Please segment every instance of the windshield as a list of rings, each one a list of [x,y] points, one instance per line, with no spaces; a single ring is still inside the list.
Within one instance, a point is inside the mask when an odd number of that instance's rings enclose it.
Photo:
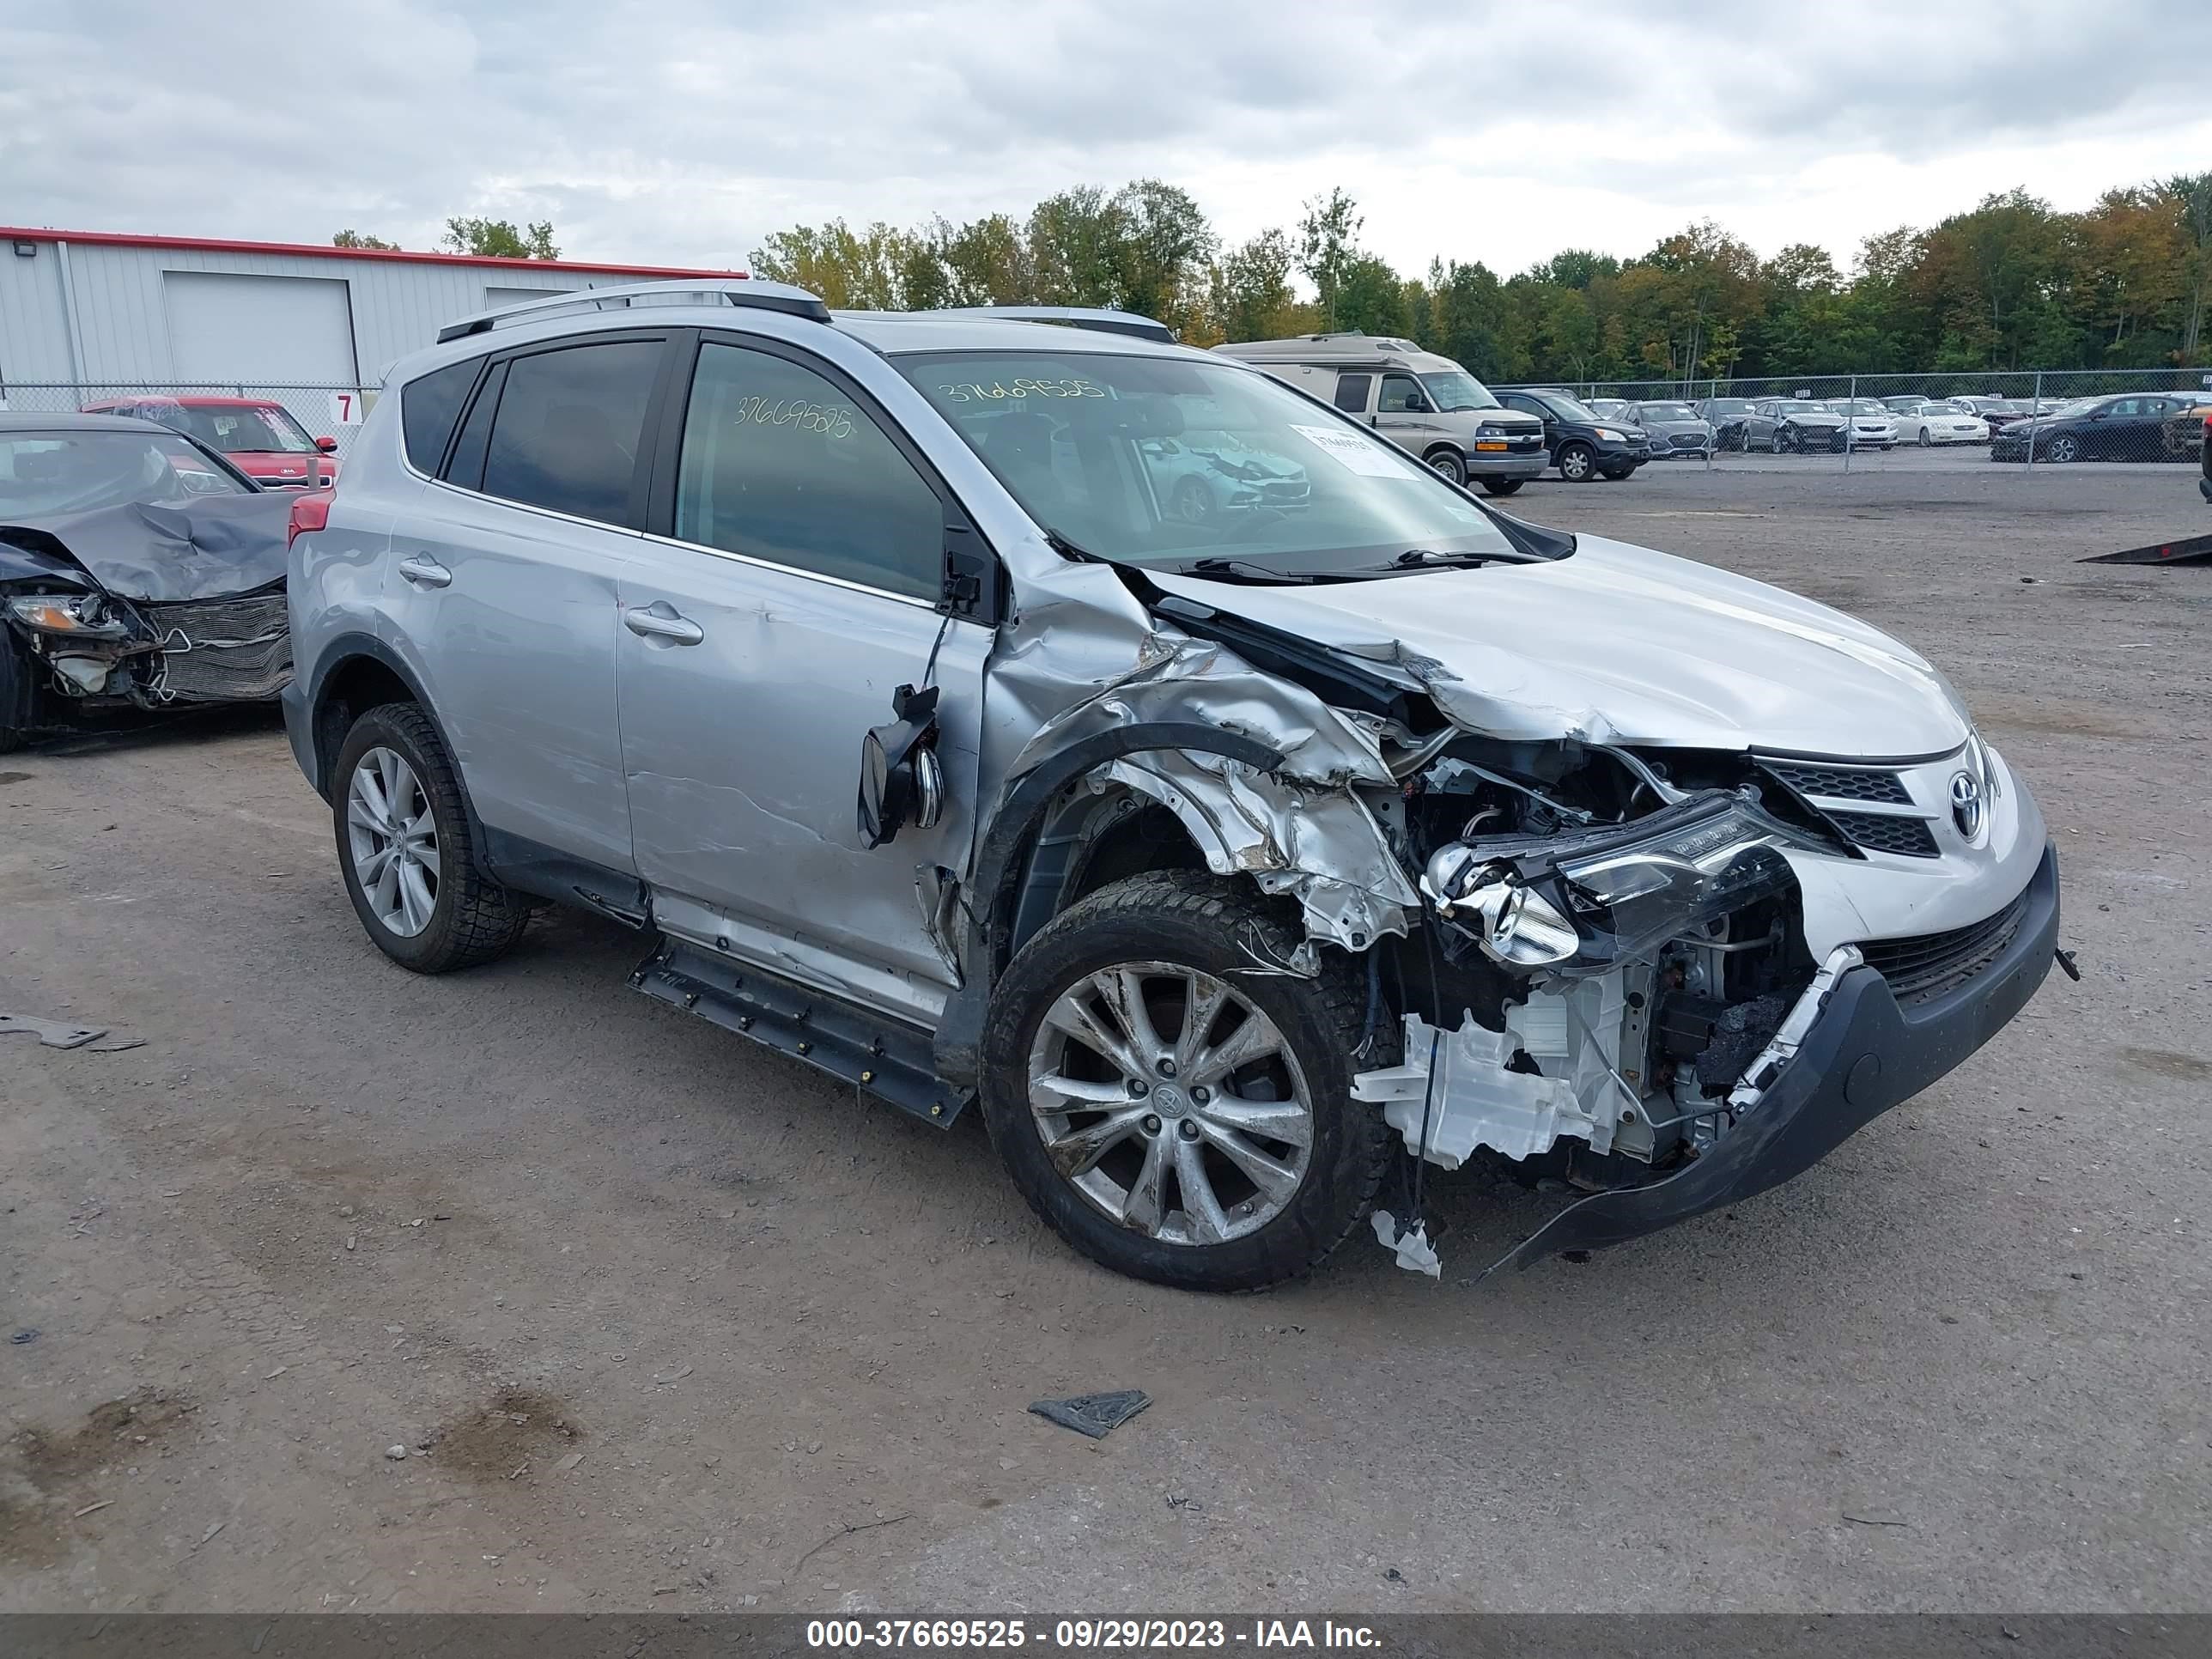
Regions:
[[[1778,411],[1784,415],[1802,414],[1834,414],[1834,410],[1821,404],[1808,401],[1784,401],[1776,405]]]
[[[164,503],[202,495],[251,493],[250,488],[210,464],[202,453],[179,437],[153,432],[61,431],[0,433],[0,522],[134,503]]]
[[[1680,404],[1646,404],[1639,406],[1638,412],[1642,419],[1649,421],[1689,422],[1699,418],[1686,406]]]
[[[1454,412],[1501,408],[1499,402],[1484,385],[1462,370],[1423,373],[1418,377],[1441,411]]]
[[[289,412],[276,405],[216,406],[189,404],[172,400],[146,399],[137,405],[143,417],[186,433],[224,453],[303,453],[314,452],[315,445]]]
[[[1836,412],[1866,416],[1886,416],[1893,413],[1888,408],[1871,399],[1838,399],[1832,406]]]
[[[1557,418],[1569,422],[1592,422],[1607,418],[1580,400],[1564,393],[1547,393],[1540,399]]]
[[[1748,400],[1741,399],[1714,399],[1705,406],[1709,414],[1718,415],[1741,415],[1750,413],[1753,404]]]
[[[1175,569],[1218,559],[1227,574],[1315,574],[1385,567],[1406,551],[1518,559],[1521,556],[1481,507],[1400,449],[1260,374],[1227,365],[1132,355],[1031,351],[899,355],[891,361],[943,414],[1040,526],[1106,560]]]

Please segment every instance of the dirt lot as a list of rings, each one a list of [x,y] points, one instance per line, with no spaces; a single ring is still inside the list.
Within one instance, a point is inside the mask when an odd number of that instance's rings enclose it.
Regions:
[[[555,918],[495,968],[440,981],[410,978],[371,950],[341,894],[327,818],[267,721],[220,721],[0,758],[0,1009],[104,1024],[143,1047],[62,1052],[0,1036],[0,1607],[10,1609],[1086,1609],[2202,1608],[2212,1563],[2205,1376],[2212,1374],[2207,965],[2212,959],[2212,571],[2080,568],[2078,555],[2212,527],[2182,470],[1900,467],[1848,478],[1784,468],[1656,471],[1626,484],[1531,487],[1528,514],[1674,549],[1802,589],[1897,630],[1940,662],[2039,792],[2063,855],[2068,936],[2088,979],[2052,982],[1987,1051],[1788,1188],[1621,1251],[1477,1286],[1471,1275],[1560,1200],[1447,1176],[1443,1281],[1411,1277],[1358,1242],[1310,1284],[1263,1297],[1200,1300],[1119,1280],[1076,1258],[1031,1220],[972,1126],[937,1132],[627,991],[638,940],[592,920]],[[1024,1413],[1036,1396],[1135,1385],[1157,1403],[1097,1445]]]

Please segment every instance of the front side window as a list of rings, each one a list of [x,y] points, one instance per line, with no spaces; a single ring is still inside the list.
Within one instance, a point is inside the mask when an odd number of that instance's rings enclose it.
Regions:
[[[769,352],[711,342],[702,346],[689,401],[677,481],[674,534],[680,539],[917,599],[934,600],[943,592],[944,512],[936,491],[866,411],[828,378]],[[1049,450],[1049,435],[1008,428],[998,434],[1010,459],[1025,441]]]
[[[1382,378],[1378,409],[1381,412],[1395,413],[1424,412],[1428,405],[1417,382],[1410,374],[1387,374]]]
[[[1411,552],[1521,557],[1487,514],[1457,490],[1367,428],[1332,417],[1265,374],[1228,365],[1136,355],[1010,350],[900,355],[891,361],[941,412],[1040,526],[1103,558],[1170,569],[1223,568],[1229,575],[1370,573]]]
[[[628,524],[645,418],[663,347],[659,341],[623,341],[567,347],[513,359],[489,434],[481,489],[489,495],[608,524]]]
[[[65,432],[0,434],[0,521],[129,505],[172,503],[196,495],[251,494],[252,489],[221,469],[182,437],[158,432]]]

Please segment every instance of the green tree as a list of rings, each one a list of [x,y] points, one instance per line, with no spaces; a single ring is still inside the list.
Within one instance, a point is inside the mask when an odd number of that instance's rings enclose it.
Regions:
[[[347,228],[335,234],[331,240],[331,246],[340,248],[382,251],[399,251],[399,245],[373,235]]]
[[[1403,336],[1413,332],[1413,322],[1407,300],[1406,284],[1386,262],[1372,255],[1359,254],[1344,266],[1336,292],[1333,327],[1376,335]]]
[[[1354,199],[1340,187],[1333,187],[1327,198],[1310,200],[1298,226],[1297,244],[1298,267],[1315,285],[1327,329],[1350,326],[1340,317],[1339,295],[1351,265],[1359,256],[1357,237],[1364,222]]]
[[[1196,201],[1181,188],[1149,178],[1127,184],[1112,199],[1119,245],[1115,284],[1109,303],[1136,313],[1173,322],[1196,314],[1203,310],[1206,266],[1219,246],[1218,239]]]
[[[1280,229],[1269,229],[1225,253],[1210,272],[1212,324],[1222,340],[1240,341],[1279,337],[1297,331],[1290,324],[1296,298],[1291,279],[1297,258],[1287,234]]]
[[[2160,185],[2179,223],[2184,255],[2181,276],[2182,301],[2179,316],[2178,360],[2185,365],[2205,362],[2205,326],[2208,301],[2212,301],[2212,171],[2191,175],[2175,175]]]
[[[561,252],[552,240],[554,231],[550,222],[532,222],[519,229],[512,222],[477,217],[449,217],[440,246],[448,252],[485,257],[558,260]]]

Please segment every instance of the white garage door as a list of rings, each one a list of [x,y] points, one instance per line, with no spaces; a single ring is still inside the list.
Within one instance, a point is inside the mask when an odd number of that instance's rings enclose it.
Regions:
[[[348,284],[342,280],[171,270],[162,274],[175,379],[188,383],[228,383],[262,386],[302,385],[358,385]]]
[[[496,309],[555,297],[572,290],[566,289],[544,289],[494,286],[487,286],[485,291],[485,309]]]

